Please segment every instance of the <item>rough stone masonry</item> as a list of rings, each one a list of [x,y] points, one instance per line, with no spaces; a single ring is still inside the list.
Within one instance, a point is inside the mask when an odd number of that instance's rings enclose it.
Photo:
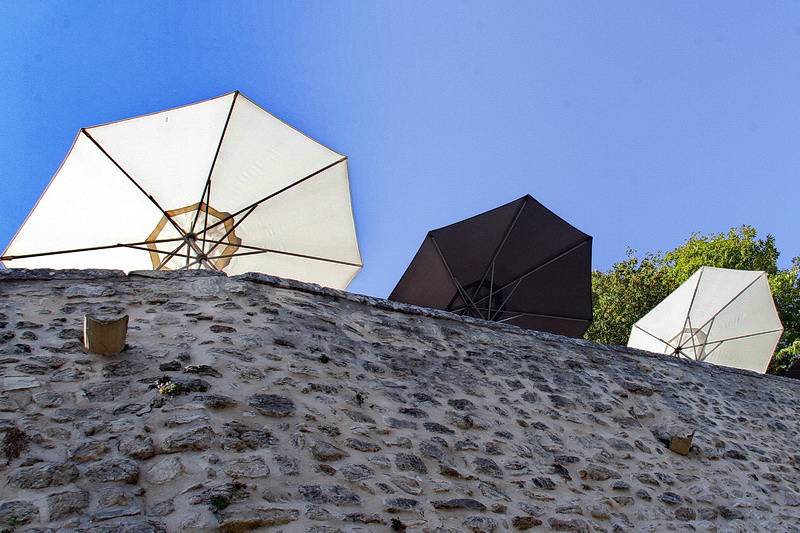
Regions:
[[[543,334],[256,274],[228,277],[215,273],[0,270],[0,531],[123,533],[198,531],[340,532],[667,531],[800,531],[800,451],[798,447],[800,382]],[[126,350],[107,357],[83,352],[82,328],[85,315],[130,316]],[[667,449],[668,438],[695,433],[688,456]]]

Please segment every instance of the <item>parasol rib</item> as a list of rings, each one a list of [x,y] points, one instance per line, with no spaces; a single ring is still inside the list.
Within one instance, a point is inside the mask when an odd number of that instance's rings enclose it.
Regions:
[[[166,254],[165,258],[163,259],[155,269],[156,270],[160,270],[165,267],[165,266],[183,247],[186,241],[182,241],[177,248]],[[188,267],[189,259],[187,254],[187,265]],[[157,252],[158,253],[164,253],[162,252]]]
[[[671,348],[675,349],[675,348],[670,342],[665,340],[650,332],[642,328],[636,324],[632,326],[653,338],[663,343]]]
[[[691,318],[691,310],[694,304],[703,275],[705,271],[701,270],[697,283],[694,288],[694,289],[687,312],[687,315],[684,321],[684,325],[683,327],[684,331],[688,328],[689,331],[692,331]],[[682,347],[679,339],[678,346],[674,347],[673,348],[676,354],[680,354]],[[712,320],[716,317],[716,313],[711,319]],[[702,327],[697,329],[698,331],[702,329]],[[691,339],[694,335],[692,333]]]
[[[461,285],[451,270],[439,247],[435,238],[431,231],[428,235],[436,251],[452,280],[455,286],[457,291],[461,296],[465,303],[468,309],[473,309],[480,314],[480,318],[484,318],[480,311]]]
[[[517,318],[524,317],[532,317],[554,319],[565,320],[579,322],[589,323],[592,321],[590,319],[571,317],[559,315],[554,315],[534,313],[522,312],[518,312],[510,311],[506,310],[505,313],[513,313],[513,316],[498,320],[498,322],[506,322]]]
[[[207,205],[204,214],[203,232],[204,237],[208,230],[208,206],[210,206],[211,189],[212,177],[221,148],[232,114],[239,92],[235,91],[220,137],[208,174],[199,205]],[[200,210],[198,209],[193,220],[189,232],[194,233],[196,225],[200,215]]]
[[[210,230],[232,218],[236,217],[240,214],[249,210],[251,212],[262,203],[302,183],[327,170],[347,160],[346,156],[343,157],[291,184],[286,186],[278,191],[272,193],[261,199],[218,221],[205,229]]]
[[[695,360],[703,361],[708,358],[711,354],[725,342],[733,341],[741,339],[753,337],[775,333],[779,333],[783,331],[781,328],[772,330],[756,333],[747,334],[723,339],[714,340],[698,346],[707,346],[710,344],[717,344],[709,351],[708,351],[702,359],[697,359]],[[697,347],[693,345],[692,348]]]
[[[523,280],[538,271],[577,249],[591,241],[591,237],[588,237],[579,243],[549,259],[501,287],[499,290],[502,291],[514,284],[514,286],[508,293],[496,312],[495,317],[513,294]]]
[[[183,241],[183,239],[175,238],[167,239],[152,241],[143,241],[132,243],[119,243],[108,245],[54,251],[50,252],[44,252],[29,254],[12,255],[0,257],[0,260],[13,260],[45,256],[50,255],[57,255],[71,253],[93,251],[122,247],[146,250],[151,250],[142,246],[149,244],[158,244],[170,242]]]
[[[518,208],[513,220],[507,229],[495,251],[479,284],[478,284],[473,292],[473,298],[477,297],[479,289],[491,271],[493,277],[495,262],[523,211],[528,201],[527,196]],[[493,283],[493,278],[490,286],[490,292],[489,297],[491,302]]]
[[[755,283],[759,280],[761,276],[758,276],[742,289],[722,307],[704,323],[698,328],[696,328],[696,331],[700,331],[712,322],[729,306]],[[689,307],[689,313],[694,302],[694,297],[698,290],[704,271],[700,275],[698,282],[695,288],[695,294],[693,295],[692,302]],[[687,323],[691,326],[690,318],[687,314],[687,318],[685,324]]]
[[[226,254],[210,257],[213,259],[217,259],[227,257],[233,257],[263,253],[272,253],[314,260],[339,264],[348,266],[359,267],[363,266],[361,264],[309,255],[284,251],[253,246],[249,245],[239,244],[236,248],[249,250],[250,251],[240,253],[236,252],[230,254]]]
[[[213,252],[229,235],[233,233],[236,228],[258,207],[258,203],[249,209],[247,213],[243,216],[234,221],[234,223],[220,238],[213,241],[208,242],[215,242],[209,249],[207,253],[209,254]],[[206,228],[206,234],[208,229],[215,227],[215,226]],[[226,218],[225,220],[230,220]],[[241,246],[241,243],[238,245]]]
[[[80,130],[87,138],[91,140],[98,149],[128,178],[135,187],[141,191],[172,225],[183,238],[186,233],[159,204],[152,195],[148,194],[130,174],[122,168],[119,164],[88,132],[85,127]]]

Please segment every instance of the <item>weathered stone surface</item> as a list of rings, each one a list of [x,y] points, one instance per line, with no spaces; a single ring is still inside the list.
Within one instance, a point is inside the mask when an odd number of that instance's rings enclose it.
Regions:
[[[19,410],[20,406],[14,401],[3,394],[0,394],[0,412],[14,412]]]
[[[201,364],[199,365],[189,365],[184,368],[182,372],[193,374],[202,375],[219,378],[223,377],[222,373],[217,370],[209,365]]]
[[[306,501],[318,504],[325,504],[346,505],[359,504],[361,501],[360,497],[349,489],[340,485],[307,485],[299,487],[299,492]]]
[[[54,486],[61,486],[70,483],[79,477],[79,473],[78,468],[71,464],[65,463],[45,463],[39,465],[26,468],[21,468],[12,472],[8,479],[8,484],[14,487],[24,489],[39,489]]]
[[[171,456],[160,460],[149,468],[146,474],[146,478],[148,482],[156,485],[160,485],[172,481],[185,473],[185,468],[179,456]]]
[[[86,509],[89,505],[89,493],[86,491],[65,491],[51,494],[47,496],[47,505],[49,521],[60,520],[68,516],[80,513]]]
[[[231,504],[246,501],[250,496],[250,492],[245,484],[238,482],[232,482],[213,487],[206,490],[189,498],[189,503],[195,505],[201,504],[212,505],[217,508],[221,508]]]
[[[226,474],[234,478],[265,478],[270,474],[270,470],[262,457],[255,455],[250,456],[233,458],[227,461],[224,465],[224,470]]]
[[[518,530],[528,530],[532,528],[540,525],[543,523],[540,519],[530,516],[514,516],[511,521],[513,527]]]
[[[120,437],[118,445],[118,451],[122,454],[135,459],[144,460],[154,456],[155,454],[155,448],[152,438],[146,435],[128,435]]]
[[[31,363],[22,363],[15,366],[14,369],[15,371],[27,374],[38,375],[42,375],[46,374],[49,369],[48,366]]]
[[[205,414],[199,413],[181,413],[167,418],[164,422],[164,426],[168,428],[173,428],[190,425],[199,424],[206,424],[209,422],[209,418]]]
[[[800,455],[792,452],[800,423],[789,414],[800,409],[800,382],[571,340],[260,275],[196,277],[175,273],[64,281],[18,277],[8,284],[0,270],[0,462],[7,462],[0,501],[35,509],[23,531],[60,532],[218,531],[221,513],[232,513],[228,528],[322,533],[381,530],[447,533],[514,530],[599,531],[737,530],[793,531],[800,528],[797,466]],[[129,313],[128,349],[113,358],[81,353],[80,333],[83,313]],[[661,440],[670,434],[696,433],[689,456],[672,455]],[[65,288],[76,283],[111,287],[116,294],[66,299]],[[289,523],[258,526],[261,510],[300,511]],[[172,397],[158,394],[152,383],[164,373],[181,383],[182,393]],[[5,437],[24,430],[30,442],[17,453]],[[67,460],[59,476],[51,461]],[[135,463],[141,476],[120,466]]]
[[[345,440],[345,445],[351,448],[361,452],[376,452],[381,450],[381,447],[377,444],[372,442],[364,441],[360,439],[354,438],[349,438]]]
[[[183,393],[196,392],[206,392],[211,388],[211,384],[204,380],[197,378],[193,378],[189,379],[181,377],[172,377],[171,381],[180,387],[180,391]]]
[[[4,391],[8,391],[35,388],[41,386],[40,381],[33,377],[29,376],[7,376],[2,379],[2,387]]]
[[[315,460],[322,462],[336,461],[350,456],[349,453],[325,441],[316,441],[311,445],[310,450]]]
[[[503,478],[503,471],[496,462],[489,458],[478,457],[473,460],[474,469],[477,473],[490,476],[496,478]]]
[[[240,422],[233,421],[225,424],[223,430],[223,435],[221,439],[221,446],[224,450],[241,451],[248,449],[259,449],[279,443],[278,439],[274,437],[268,428],[257,428],[240,423]]]
[[[140,374],[148,369],[148,366],[144,363],[132,361],[125,359],[109,363],[103,366],[102,375],[107,378],[131,376],[135,376]]]
[[[392,513],[416,511],[420,510],[420,504],[418,500],[408,498],[396,497],[394,498],[386,498],[384,501],[384,509],[388,512]]]
[[[26,501],[15,500],[0,503],[0,525],[9,526],[23,525],[31,522],[37,519],[39,512],[38,508],[33,503]],[[12,528],[10,531],[14,531]]]
[[[92,420],[104,417],[103,416],[103,412],[98,409],[73,409],[66,407],[61,407],[56,409],[51,416],[52,422],[74,422],[77,420]]]
[[[694,508],[690,507],[681,507],[675,510],[675,518],[682,522],[686,522],[694,520],[697,518],[697,513]]]
[[[222,409],[235,406],[237,405],[236,400],[228,396],[218,395],[197,395],[193,397],[193,401],[202,403],[205,406],[211,409]]]
[[[392,428],[401,429],[405,428],[408,429],[417,429],[417,423],[413,421],[409,420],[398,419],[393,417],[384,417],[384,420],[388,427]]]
[[[427,474],[428,470],[424,462],[416,455],[407,453],[399,453],[395,455],[395,465],[399,471],[410,471],[422,474]]]
[[[217,324],[213,324],[215,325],[210,326],[210,330],[215,333],[234,333],[237,331],[234,327],[223,325]]]
[[[248,398],[248,404],[262,414],[266,416],[279,418],[291,416],[294,412],[295,408],[294,402],[288,398],[271,394],[257,394]]]
[[[176,508],[174,502],[173,498],[157,503],[150,508],[148,514],[149,516],[160,517],[168,516],[174,512]]]
[[[91,465],[86,471],[85,474],[88,479],[95,483],[119,482],[126,483],[134,483],[138,480],[139,470],[139,466],[137,462],[127,459],[120,460],[109,460],[96,464]]]
[[[83,298],[106,297],[112,296],[116,293],[115,289],[109,286],[105,286],[91,283],[85,283],[83,284],[73,284],[65,289],[64,293],[67,298]]]
[[[267,508],[241,507],[242,508],[228,509],[223,510],[218,513],[219,525],[219,531],[226,533],[237,533],[261,528],[286,524],[296,521],[299,517],[299,510],[295,509]]]
[[[683,498],[677,494],[673,492],[665,492],[658,495],[658,499],[663,502],[668,504],[675,505],[679,504],[683,502]]]
[[[71,404],[75,402],[75,394],[71,392],[44,391],[33,395],[33,401],[41,407],[46,408],[59,407],[66,404]]]
[[[80,462],[88,462],[97,461],[105,457],[110,452],[110,448],[106,442],[96,441],[89,441],[81,444],[69,451],[68,457],[71,461]]]
[[[100,522],[124,517],[140,515],[142,511],[139,507],[122,507],[120,508],[106,509],[96,512],[91,515],[91,520],[94,522]]]
[[[461,509],[478,510],[482,511],[487,510],[486,505],[476,500],[469,498],[454,498],[456,499],[430,501],[431,505],[436,509],[450,510],[455,509]]]
[[[114,380],[90,384],[86,386],[82,389],[87,398],[92,402],[110,402],[122,397],[130,382],[123,380]]]
[[[548,524],[552,531],[563,531],[579,533],[590,533],[592,530],[588,523],[581,519],[569,519],[567,520],[559,518],[548,518]]]
[[[342,476],[349,481],[360,481],[366,479],[372,478],[375,474],[374,470],[364,465],[346,465],[340,469]]]
[[[465,518],[462,523],[463,527],[469,531],[475,533],[492,533],[498,528],[498,521],[493,517],[482,515],[472,515]]]
[[[455,434],[455,431],[441,424],[434,422],[424,422],[423,427],[427,430],[433,433],[448,434]]]
[[[587,477],[592,480],[597,481],[604,481],[608,479],[618,479],[621,477],[619,473],[611,469],[595,464],[589,464],[585,469],[581,471],[581,477]]]
[[[173,453],[189,451],[199,451],[208,449],[213,443],[215,435],[211,426],[201,426],[194,428],[177,432],[170,435],[165,439],[162,448],[167,453]]]

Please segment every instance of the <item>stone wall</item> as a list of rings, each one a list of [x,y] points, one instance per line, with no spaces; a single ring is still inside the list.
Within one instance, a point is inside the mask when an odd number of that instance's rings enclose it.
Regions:
[[[797,448],[800,382],[542,334],[260,275],[227,277],[206,272],[188,273],[0,270],[0,464],[0,531],[176,532],[181,531],[387,532],[616,531],[800,531],[800,453]],[[131,315],[126,350],[112,357],[82,353],[82,324],[85,315]],[[669,451],[664,439],[696,432],[688,456]]]

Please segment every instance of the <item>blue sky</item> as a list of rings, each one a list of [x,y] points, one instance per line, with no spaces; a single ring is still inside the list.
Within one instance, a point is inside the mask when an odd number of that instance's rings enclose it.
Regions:
[[[628,246],[640,251],[673,250],[695,231],[707,234],[747,223],[776,237],[783,267],[800,254],[800,223],[800,5],[796,2],[540,2],[411,1],[101,2],[4,2],[0,9],[0,162],[0,248],[5,248],[59,166],[80,128],[190,103],[238,90],[283,120],[349,158],[351,186],[364,267],[348,290],[383,297],[391,291],[429,230],[463,219],[529,194],[594,239],[594,267],[605,269],[624,257]]]

